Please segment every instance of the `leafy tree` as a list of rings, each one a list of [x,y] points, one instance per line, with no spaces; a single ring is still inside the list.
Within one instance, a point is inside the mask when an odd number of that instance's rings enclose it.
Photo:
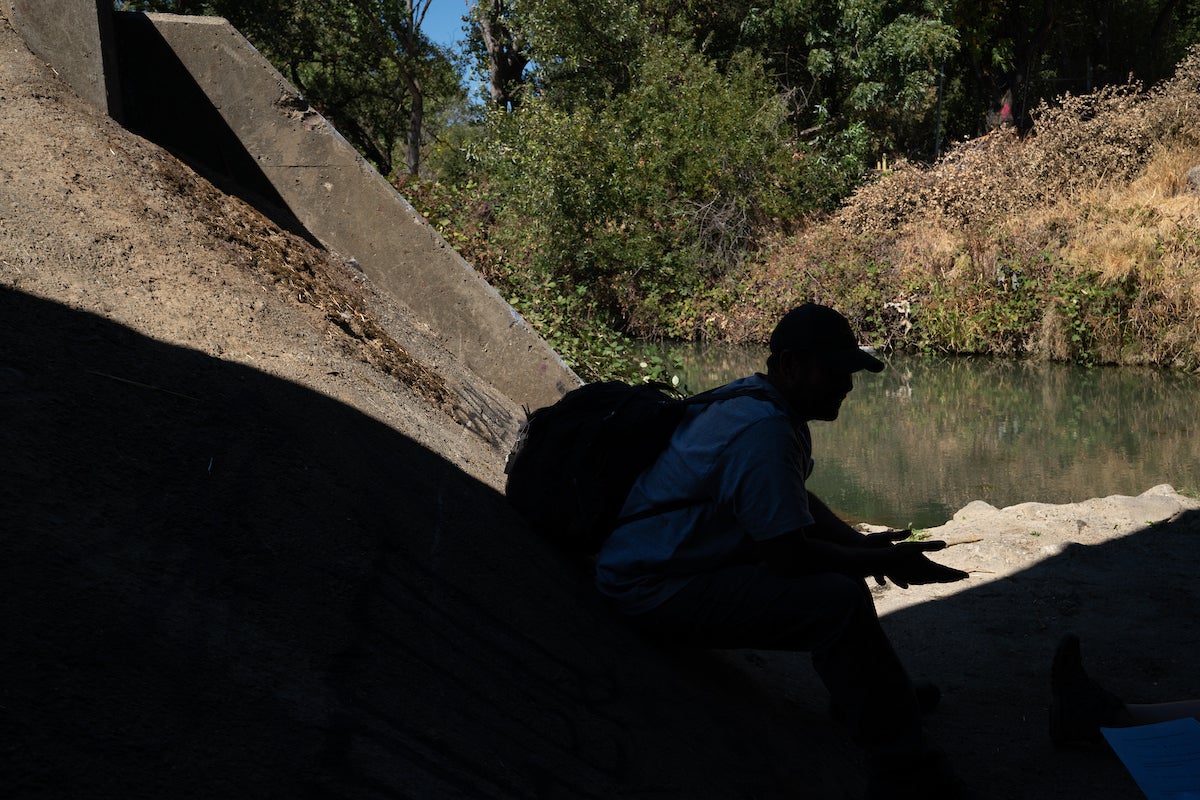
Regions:
[[[532,76],[536,91],[558,107],[568,108],[580,104],[598,105],[628,89],[636,65],[648,34],[645,18],[638,3],[624,0],[597,0],[587,3],[579,3],[572,0],[513,0],[513,31],[521,36],[531,61],[537,64]]]
[[[773,0],[642,0],[661,30],[675,14],[674,30],[688,30],[698,49],[723,64],[739,51],[749,49],[761,55],[780,90],[792,100],[798,130],[840,128],[861,123],[878,146],[926,160],[936,153],[935,132],[944,131],[943,139],[979,135],[997,123],[1003,98],[1007,95],[1017,122],[1023,122],[1026,109],[1066,91],[1081,92],[1125,81],[1130,74],[1149,82],[1166,77],[1200,34],[1196,29],[1200,6],[1180,0],[1035,0]]]
[[[513,114],[492,113],[493,138],[487,165],[490,178],[501,183],[511,227],[536,243],[531,262],[536,273],[554,276],[557,285],[585,293],[597,312],[639,331],[654,331],[668,317],[694,324],[689,312],[694,294],[739,265],[765,230],[779,227],[820,196],[811,179],[818,161],[794,139],[786,107],[765,76],[759,58],[741,56],[723,73],[686,43],[669,39],[648,44],[641,57],[630,62],[627,90],[605,103],[577,103],[566,109],[556,105],[554,93],[534,97]]]
[[[1028,125],[1027,111],[1044,99],[1051,99],[1066,92],[1085,93],[1103,86],[1123,83],[1131,76],[1150,83],[1168,76],[1191,42],[1197,41],[1195,4],[1171,0],[1110,0],[1100,3],[1083,0],[1042,0],[1036,3],[1015,3],[998,0],[958,0],[948,14],[959,32],[962,47],[956,61],[948,66],[964,93],[958,103],[969,110],[959,127],[965,132],[978,133],[985,129],[986,110],[1005,95],[1011,98],[1016,123]]]
[[[870,132],[878,149],[897,149],[912,154],[931,154],[928,144],[938,127],[936,114],[942,64],[958,49],[958,33],[936,0],[783,0],[771,3],[748,5],[739,19],[724,18],[724,24],[737,24],[737,36],[715,30],[700,30],[707,43],[731,43],[761,53],[779,87],[791,100],[799,128],[806,131],[862,125]]]

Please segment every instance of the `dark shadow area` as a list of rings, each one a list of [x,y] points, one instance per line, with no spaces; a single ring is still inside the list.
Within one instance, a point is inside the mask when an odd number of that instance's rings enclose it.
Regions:
[[[95,0],[98,31],[101,47],[100,55],[106,88],[106,100],[108,115],[119,122],[124,123],[124,112],[120,87],[120,78],[113,19],[116,14],[112,0]]]
[[[0,571],[7,611],[0,653],[0,727],[8,792],[18,797],[154,797],[845,798],[862,786],[857,755],[823,713],[825,699],[804,656],[791,657],[781,679],[754,653],[707,655],[662,650],[633,635],[606,611],[579,570],[570,568],[527,531],[496,492],[397,432],[319,393],[236,364],[151,340],[120,324],[0,288],[0,505],[4,510]],[[1200,520],[1192,514],[1103,545],[1073,546],[1023,572],[884,617],[911,672],[940,682],[946,697],[929,727],[985,798],[1136,797],[1137,789],[1111,752],[1053,751],[1046,734],[1048,666],[1055,642],[1067,630],[1082,635],[1089,669],[1128,700],[1150,702],[1197,695]]]
[[[123,124],[131,131],[167,149],[225,192],[241,198],[285,229],[319,245],[290,209],[220,114],[147,17],[142,12],[112,12],[112,23]]]
[[[0,728],[7,795],[20,797],[699,798],[781,797],[801,785],[813,796],[843,797],[856,780],[851,759],[822,719],[811,719],[729,675],[665,658],[613,620],[582,578],[531,536],[496,492],[397,432],[321,394],[239,365],[152,340],[109,320],[0,288],[0,495],[4,512],[0,573],[7,611],[0,653]]]

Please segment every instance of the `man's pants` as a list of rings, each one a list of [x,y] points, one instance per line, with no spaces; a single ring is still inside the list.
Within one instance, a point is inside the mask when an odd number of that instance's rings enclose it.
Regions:
[[[869,589],[863,579],[839,573],[784,576],[773,573],[762,565],[733,565],[696,577],[661,606],[630,618],[640,628],[653,635],[677,643],[714,649],[752,649],[808,652],[833,701],[846,710],[854,739],[869,751],[888,751],[916,746],[922,740],[919,708],[909,677],[881,627]]]

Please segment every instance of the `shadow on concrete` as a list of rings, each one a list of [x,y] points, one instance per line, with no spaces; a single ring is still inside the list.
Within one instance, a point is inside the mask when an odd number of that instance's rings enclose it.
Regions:
[[[143,13],[115,11],[101,16],[102,20],[110,18],[116,47],[105,56],[116,63],[123,126],[167,149],[223,191],[238,197],[259,210],[278,225],[318,246],[319,242],[296,217],[259,166],[160,33]]]
[[[7,791],[21,797],[387,797],[470,798],[773,797],[798,784],[841,797],[852,759],[835,743],[833,757],[797,764],[794,755],[829,739],[828,724],[780,704],[710,661],[664,656],[625,630],[598,602],[586,577],[550,553],[517,521],[500,495],[413,441],[328,397],[261,372],[146,338],[123,325],[0,288],[0,481],[5,533],[0,565],[7,614],[0,654],[0,701]]]

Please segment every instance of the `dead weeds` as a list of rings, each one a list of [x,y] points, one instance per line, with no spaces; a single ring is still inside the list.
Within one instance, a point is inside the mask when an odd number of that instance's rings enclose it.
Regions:
[[[763,339],[777,315],[799,301],[822,300],[843,307],[875,344],[947,352],[993,352],[1100,363],[1148,363],[1187,369],[1200,368],[1200,273],[1200,171],[1191,169],[1200,163],[1200,51],[1198,47],[1178,66],[1175,77],[1149,90],[1135,84],[1105,88],[1084,96],[1067,95],[1034,110],[1034,130],[1023,136],[1006,127],[979,138],[957,143],[933,166],[899,161],[859,190],[837,213],[776,247],[763,273],[747,281],[732,326],[743,340]],[[998,309],[1012,317],[1007,322],[988,309]]]
[[[426,399],[448,410],[457,404],[442,376],[412,358],[373,315],[365,288],[366,277],[347,263],[276,225],[236,197],[224,194],[171,157],[165,156],[154,163],[163,182],[194,203],[213,237],[230,245],[240,266],[265,273],[293,301],[314,308],[322,314],[327,324],[327,336],[338,339],[357,359],[405,384]]]

